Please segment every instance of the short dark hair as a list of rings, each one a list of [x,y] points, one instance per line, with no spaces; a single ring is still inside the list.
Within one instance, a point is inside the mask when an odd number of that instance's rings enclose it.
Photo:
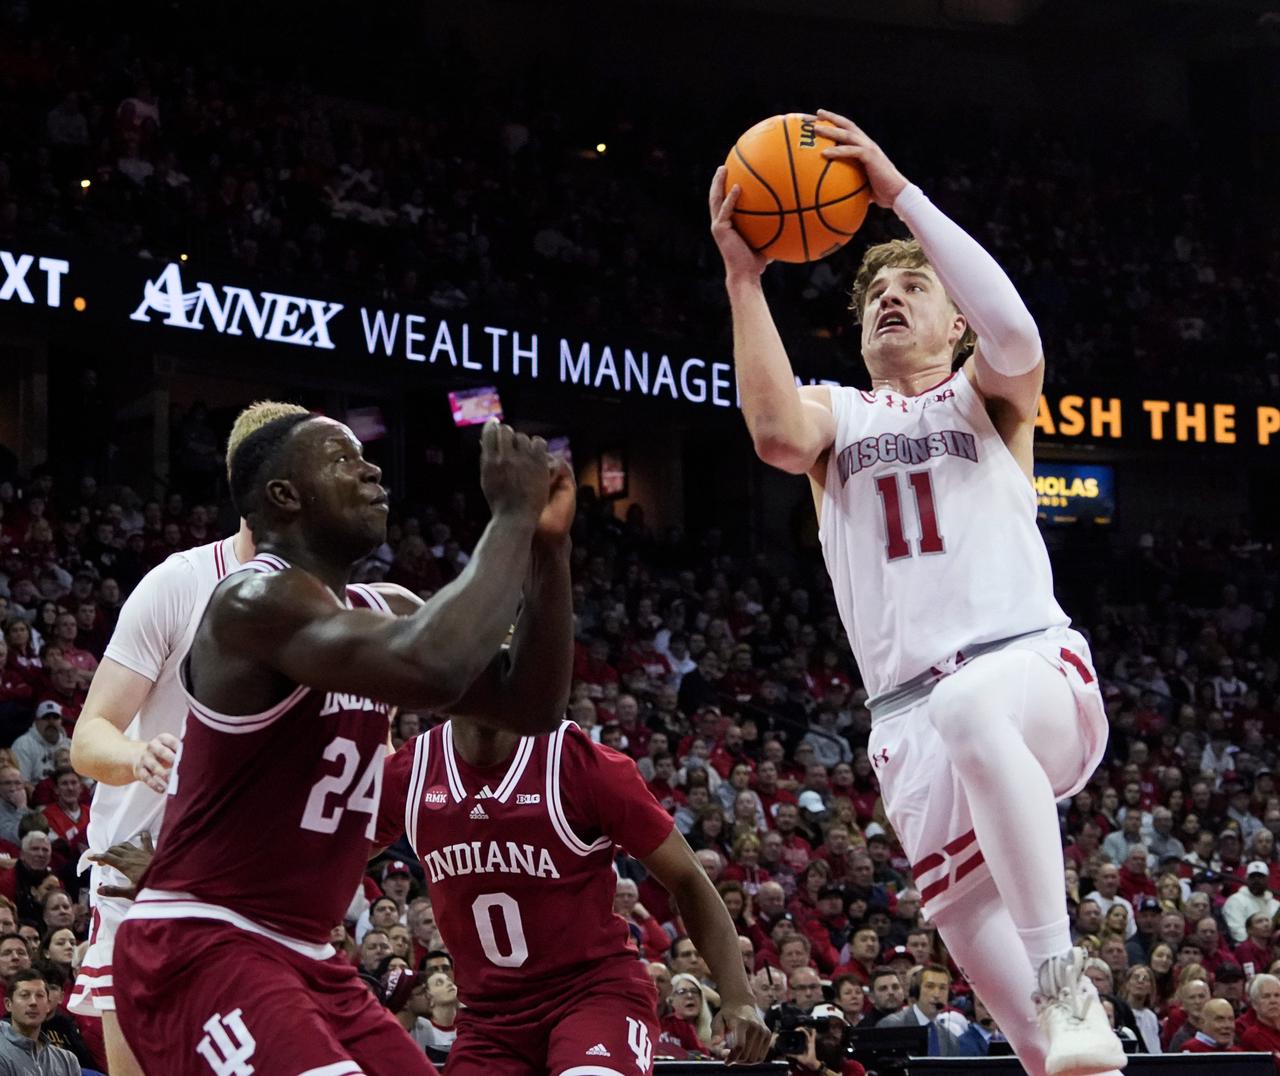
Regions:
[[[7,980],[7,994],[11,999],[19,983],[30,981],[38,981],[48,986],[48,980],[45,971],[33,966],[29,968],[21,969]]]
[[[444,957],[449,963],[449,967],[453,967],[453,957],[442,949],[429,949],[422,955],[422,959],[417,964],[417,970],[422,971],[426,971],[426,963],[430,960],[439,960],[440,957]]]
[[[313,417],[310,413],[284,415],[265,424],[253,432],[241,442],[231,460],[230,473],[230,492],[233,503],[240,516],[246,519],[261,508],[260,485],[267,466],[278,458],[279,452],[297,426]]]
[[[25,938],[16,931],[0,935],[0,948],[6,940],[16,939],[26,947],[27,943]]]
[[[69,978],[68,974],[57,965],[46,959],[35,963],[30,970],[35,972],[51,987],[55,987],[59,989],[65,989]],[[19,971],[18,975],[23,974]]]
[[[871,970],[868,980],[868,985],[873,988],[877,980],[886,976],[891,976],[897,979],[899,974],[891,967],[884,965],[878,965]],[[854,978],[851,976],[842,976],[839,978]]]
[[[671,942],[669,948],[669,952],[672,957],[675,956],[677,948],[681,942],[688,941],[693,942],[690,936],[686,934],[679,934]]]

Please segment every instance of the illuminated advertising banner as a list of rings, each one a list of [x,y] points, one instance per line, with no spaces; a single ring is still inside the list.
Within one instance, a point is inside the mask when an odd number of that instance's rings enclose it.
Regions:
[[[657,349],[640,339],[585,338],[570,325],[548,327],[491,323],[400,306],[376,305],[325,295],[298,294],[242,282],[214,282],[186,261],[159,263],[142,259],[105,259],[96,253],[59,258],[37,250],[0,251],[0,314],[48,314],[52,323],[81,317],[93,321],[95,332],[145,335],[132,341],[178,354],[197,347],[196,341],[234,341],[236,349],[218,351],[230,361],[258,361],[268,352],[284,356],[305,354],[355,366],[376,377],[379,366],[392,363],[435,373],[454,389],[522,383],[624,399],[732,410],[740,406],[730,357],[709,358]],[[1064,444],[1272,446],[1280,443],[1280,405],[1269,403],[1053,393],[1042,397],[1036,421],[1037,439]]]
[[[1051,525],[1072,524],[1084,519],[1100,525],[1113,523],[1115,509],[1114,468],[1104,465],[1082,465],[1037,461],[1034,468],[1034,484],[1037,500],[1038,520]]]

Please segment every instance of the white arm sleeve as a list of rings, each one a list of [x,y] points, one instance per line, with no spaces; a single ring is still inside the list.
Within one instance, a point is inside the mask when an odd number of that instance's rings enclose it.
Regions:
[[[1042,354],[1041,343],[1035,322],[1007,275],[981,245],[931,203],[918,186],[908,185],[895,200],[893,210],[918,240],[945,289],[977,334],[983,360],[996,372],[1009,378],[1030,372],[1039,363]]]
[[[198,590],[195,567],[184,557],[172,556],[146,574],[123,605],[116,627],[104,653],[104,658],[108,658],[154,682],[158,679],[165,660],[178,646],[192,619]]]

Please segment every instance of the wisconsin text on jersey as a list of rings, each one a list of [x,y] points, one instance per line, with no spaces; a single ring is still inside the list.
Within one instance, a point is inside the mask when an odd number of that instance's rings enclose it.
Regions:
[[[540,878],[560,878],[548,849],[513,842],[473,841],[444,846],[426,853],[422,858],[433,884],[444,878],[479,873],[499,873],[522,874]]]
[[[922,463],[933,457],[948,455],[978,462],[977,440],[973,434],[954,430],[943,430],[930,433],[922,437],[910,437],[901,433],[887,433],[862,438],[841,450],[837,459],[842,485],[858,472],[879,462],[913,464]]]

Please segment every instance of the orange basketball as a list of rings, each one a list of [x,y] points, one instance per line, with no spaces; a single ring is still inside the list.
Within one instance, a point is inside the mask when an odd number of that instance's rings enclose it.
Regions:
[[[821,150],[836,143],[815,133],[814,122],[796,113],[771,117],[753,126],[740,137],[726,160],[726,193],[737,183],[742,191],[733,215],[734,226],[754,251],[779,260],[798,263],[816,260],[831,254],[845,244],[861,226],[871,201],[871,190],[863,167],[855,160],[823,158]]]

